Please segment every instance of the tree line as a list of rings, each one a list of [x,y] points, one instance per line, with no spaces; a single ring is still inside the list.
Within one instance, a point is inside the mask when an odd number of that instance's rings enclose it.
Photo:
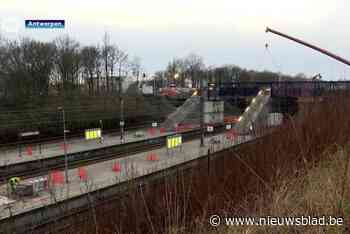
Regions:
[[[158,86],[163,87],[165,82],[166,85],[173,84],[180,86],[185,86],[186,80],[191,82],[193,87],[198,88],[200,85],[200,79],[204,79],[210,82],[221,83],[233,82],[256,81],[301,80],[305,80],[309,78],[302,73],[300,73],[294,76],[273,72],[267,70],[261,71],[250,70],[242,68],[236,65],[225,65],[216,67],[210,66],[206,66],[202,57],[192,53],[182,58],[175,58],[169,62],[165,70],[159,71],[155,73],[155,78]]]
[[[140,58],[136,57],[130,58],[129,54],[114,43],[111,43],[109,35],[105,33],[101,45],[82,45],[77,41],[66,35],[49,42],[43,42],[28,38],[24,38],[19,40],[12,40],[0,39],[0,99],[14,103],[18,103],[29,100],[42,99],[49,96],[61,96],[65,97],[77,93],[83,93],[91,96],[98,95],[115,94],[121,90],[121,82],[129,73],[139,78],[141,71],[141,63]]]
[[[116,44],[111,42],[109,34],[105,33],[100,43],[95,45],[83,45],[67,35],[62,36],[48,42],[43,42],[28,38],[14,40],[0,39],[0,143],[11,141],[17,138],[19,132],[39,130],[43,136],[59,136],[62,131],[62,117],[58,107],[65,107],[67,127],[74,133],[97,126],[102,119],[104,129],[115,129],[118,125],[122,102],[120,97],[122,81],[131,76],[138,81],[131,86],[132,90],[125,91],[124,114],[130,123],[143,122],[164,117],[172,111],[171,107],[165,108],[167,101],[157,97],[142,97],[138,90],[140,86],[138,82],[144,75],[140,57],[131,56]],[[175,58],[170,61],[163,71],[156,72],[152,84],[159,88],[167,86],[172,83],[184,87],[189,80],[193,87],[199,87],[201,79],[216,82],[256,80],[264,80],[306,78],[301,76],[292,77],[266,71],[260,72],[247,70],[233,65],[227,65],[219,67],[206,66],[202,57],[193,53],[181,58]]]
[[[81,93],[91,96],[117,94],[121,91],[122,80],[129,74],[139,79],[142,70],[140,58],[136,57],[130,58],[127,52],[122,49],[116,44],[111,42],[109,35],[105,32],[101,45],[82,45],[77,41],[66,35],[49,42],[43,42],[28,38],[13,40],[0,39],[0,99],[13,104],[30,101],[41,100],[49,96],[56,96],[67,97]],[[192,53],[182,58],[174,58],[163,71],[156,72],[154,76],[158,88],[174,83],[181,86],[186,86],[186,81],[190,81],[193,87],[199,87],[200,79],[216,82],[241,81],[266,81],[282,79],[306,79],[305,75],[289,76],[266,71],[261,72],[243,69],[234,65],[226,65],[219,67],[211,67],[205,65],[202,57]]]

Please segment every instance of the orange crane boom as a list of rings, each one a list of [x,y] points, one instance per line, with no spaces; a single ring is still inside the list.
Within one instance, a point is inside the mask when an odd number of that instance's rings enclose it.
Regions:
[[[296,38],[285,34],[275,30],[268,27],[266,29],[266,33],[270,32],[272,33],[288,39],[298,43],[315,50],[332,58],[345,64],[350,66],[350,61],[349,61],[346,59],[341,57],[326,50],[319,47],[315,46],[311,44]]]

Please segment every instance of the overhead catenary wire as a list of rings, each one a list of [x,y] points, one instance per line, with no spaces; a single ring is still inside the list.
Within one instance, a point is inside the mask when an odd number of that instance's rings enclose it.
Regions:
[[[266,43],[265,46],[265,50],[266,52],[270,57],[272,65],[276,68],[276,71],[277,69],[279,73],[282,72],[282,67],[280,63],[279,65],[278,61],[277,63],[274,57],[271,52],[270,48],[270,44],[268,43]]]
[[[271,45],[267,42],[266,41],[265,48],[265,49],[267,53],[270,57],[271,58],[271,62],[276,69],[277,69],[278,73],[278,82],[281,82],[281,77],[282,67],[279,63],[278,64],[275,60],[269,48],[270,46]],[[278,101],[278,112],[281,112],[281,101]]]

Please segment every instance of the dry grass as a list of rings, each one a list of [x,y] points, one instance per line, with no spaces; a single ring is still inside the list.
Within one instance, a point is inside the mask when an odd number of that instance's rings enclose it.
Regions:
[[[325,159],[321,161],[318,165],[310,169],[303,175],[297,178],[287,179],[280,183],[279,187],[274,190],[272,194],[271,203],[267,206],[261,205],[259,210],[251,216],[258,217],[274,216],[279,217],[298,217],[303,216],[320,217],[324,215],[336,217],[343,217],[345,221],[345,225],[341,226],[310,226],[306,227],[288,226],[266,226],[262,227],[252,226],[230,227],[231,228],[217,230],[218,232],[227,234],[244,233],[282,233],[286,234],[303,233],[309,234],[318,233],[349,233],[350,229],[349,223],[350,213],[350,189],[349,185],[350,177],[349,167],[345,172],[347,162],[350,156],[349,151],[350,147],[340,148],[335,154],[327,154]],[[344,194],[342,191],[344,181],[346,184]],[[264,202],[258,200],[257,204]]]

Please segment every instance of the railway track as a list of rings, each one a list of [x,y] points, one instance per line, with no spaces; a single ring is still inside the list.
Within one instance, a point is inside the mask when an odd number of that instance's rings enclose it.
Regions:
[[[93,164],[113,159],[121,158],[138,153],[145,152],[161,148],[166,144],[166,136],[162,136],[156,138],[127,143],[121,145],[109,146],[91,150],[84,151],[68,154],[67,157],[69,169],[73,169],[79,167]],[[64,158],[62,154],[54,157],[19,163],[0,167],[0,180],[3,184],[10,178],[16,176],[24,179],[45,175],[47,175],[50,171],[64,169]],[[199,137],[201,133],[199,129],[197,129],[182,133],[183,142],[187,142],[195,139]],[[215,133],[207,134],[208,136],[221,133],[224,129],[223,127],[219,127]]]
[[[4,144],[0,144],[0,148],[3,150],[17,149],[20,145],[26,145],[37,146],[47,144],[52,144],[61,143],[63,140],[63,136],[58,136],[54,137],[44,137],[46,138],[35,137],[32,139],[22,140],[14,142]],[[135,124],[131,125],[124,129],[125,132],[138,130],[139,129],[145,129],[150,127],[153,122],[161,122],[164,120],[158,119],[157,119],[153,121],[144,122],[139,124]],[[66,138],[67,136],[67,140],[71,140],[73,141],[77,139],[82,139],[80,138],[84,137],[84,132],[71,132],[73,133],[68,132]],[[120,128],[115,128],[117,129],[105,129],[104,128],[103,133],[112,136],[116,136],[120,134]]]

